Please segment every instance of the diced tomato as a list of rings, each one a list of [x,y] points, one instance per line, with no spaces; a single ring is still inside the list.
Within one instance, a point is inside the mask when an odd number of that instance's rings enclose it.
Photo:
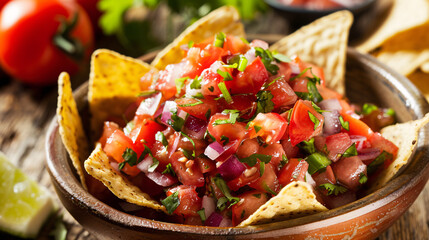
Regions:
[[[290,138],[289,139],[283,140],[281,142],[283,148],[288,159],[289,158],[296,158],[298,155],[300,150],[299,147],[292,145]]]
[[[215,165],[214,161],[211,160],[205,157],[198,157],[194,159],[197,163],[200,169],[200,170],[203,174],[206,173],[210,172],[216,169],[216,165]]]
[[[228,187],[233,191],[236,191],[245,186],[255,181],[260,177],[260,173],[259,166],[256,165],[252,167],[249,167],[238,177],[234,179],[227,182]]]
[[[329,88],[319,85],[317,85],[317,88],[320,94],[324,100],[329,99],[335,99],[342,100],[343,96],[339,93]]]
[[[201,91],[204,96],[219,96],[221,93],[218,84],[223,81],[224,78],[220,75],[217,72],[218,69],[225,72],[225,71],[229,72],[232,70],[229,68],[224,68],[222,67],[223,63],[220,61],[216,61],[208,68],[202,71],[201,76],[202,79],[201,84],[202,86]]]
[[[367,175],[367,166],[362,162],[358,156],[352,156],[354,157],[343,158],[336,162],[332,164],[333,171],[338,181],[349,189],[355,191],[357,190],[360,185],[359,181],[361,174]]]
[[[212,114],[213,114],[217,112],[217,104],[216,102],[213,98],[207,97],[205,99],[201,99],[185,98],[176,99],[175,101],[180,109],[186,112],[195,117],[205,120],[207,120],[207,114],[209,118]],[[191,106],[186,106],[186,105],[198,103],[201,102],[203,103]]]
[[[184,65],[183,61],[180,63],[167,65],[165,69],[166,70],[160,70],[158,79],[154,88],[159,91],[163,94],[164,99],[169,99],[176,95],[177,91],[176,87],[175,80],[182,77],[182,73]]]
[[[230,141],[234,140],[238,140],[241,141],[246,135],[246,128],[244,123],[237,122],[233,124],[229,123],[221,124],[217,124],[216,121],[219,120],[226,120],[230,119],[230,115],[217,113],[211,117],[208,126],[208,132],[220,143],[222,143],[221,138],[223,136],[227,137]]]
[[[198,195],[196,191],[196,187],[194,186],[179,185],[179,186],[170,189],[166,192],[167,197],[171,195],[176,192],[178,192],[178,197],[180,201],[180,203],[173,213],[179,215],[186,216],[184,217],[193,216],[199,216],[197,212],[201,209],[201,205],[202,201],[200,197]]]
[[[308,82],[309,80],[305,78],[298,78],[290,82],[290,86],[291,86],[294,92],[304,92],[302,93],[308,92],[308,87],[307,89]]]
[[[173,154],[172,155],[170,159],[172,166],[180,182],[185,185],[195,186],[199,187],[204,186],[204,177],[199,167],[195,162],[196,161],[187,159],[181,151],[178,151]]]
[[[126,136],[121,130],[115,130],[112,134],[107,140],[105,145],[103,149],[105,153],[119,163],[123,162],[124,160],[122,156],[124,152],[128,147],[137,153],[138,158],[142,152],[142,151],[135,147],[131,139]],[[126,163],[122,171],[131,176],[136,176],[141,171],[135,166],[131,166]]]
[[[398,147],[393,143],[385,138],[379,133],[373,133],[369,139],[368,139],[371,144],[372,147],[380,149],[381,151],[385,151],[393,155],[393,157],[396,157],[398,151]]]
[[[368,115],[364,115],[362,119],[361,120],[367,124],[372,130],[377,132],[381,130],[383,127],[394,124],[395,120],[393,116],[387,114],[385,109],[377,108],[379,109],[374,110],[369,114]]]
[[[162,143],[156,140],[151,149],[151,152],[154,158],[156,158],[159,162],[159,164],[157,168],[160,172],[164,171],[166,166],[170,161],[168,155],[168,153],[166,147],[164,147]]]
[[[280,170],[278,178],[279,182],[282,186],[285,186],[291,182],[296,181],[304,181],[306,173],[308,169],[308,164],[305,160],[301,159],[294,158],[290,158],[287,164]]]
[[[223,52],[222,48],[219,48],[212,45],[207,45],[203,48],[193,47],[188,50],[186,58],[183,60],[187,63],[184,65],[183,70],[181,77],[188,77],[192,79],[200,75],[203,70],[209,67],[216,61],[220,59],[221,55]]]
[[[274,166],[271,164],[265,164],[264,168],[265,168],[262,176],[261,176],[255,181],[250,183],[249,186],[257,190],[263,191],[269,193],[275,192],[277,193],[279,189],[279,184]],[[259,162],[259,163],[254,166],[257,166],[258,168],[258,164],[264,164]]]
[[[333,171],[331,165],[327,166],[325,171],[324,172],[316,173],[312,175],[313,180],[316,182],[316,186],[319,186],[326,183],[336,184],[336,179]]]
[[[113,133],[115,131],[120,129],[119,126],[119,125],[114,122],[105,121],[103,127],[103,131],[102,135],[98,141],[99,142],[101,143],[103,148],[104,148],[105,145],[107,140]]]
[[[254,120],[251,121],[248,125],[249,138],[253,138],[260,137],[267,143],[271,144],[276,142],[280,140],[283,136],[287,128],[288,124],[286,120],[277,113],[259,113]]]
[[[302,141],[308,141],[313,137],[320,134],[323,128],[324,117],[314,109],[310,102],[311,101],[298,100],[294,106],[291,117],[289,125],[289,136],[291,140],[292,145],[296,145]]]
[[[222,162],[226,160],[231,156],[236,153],[237,150],[241,141],[242,140],[232,140],[224,146],[225,151],[219,156],[216,159],[217,162]]]
[[[245,139],[238,148],[236,154],[239,159],[244,158],[246,158],[258,152],[260,147],[259,144],[256,139]]]
[[[277,80],[267,88],[268,92],[269,90],[273,96],[272,101],[274,104],[274,108],[286,107],[290,105],[292,105],[296,102],[298,98],[294,91],[290,86],[285,78],[282,78]]]
[[[216,172],[212,172],[208,177],[207,175],[206,186],[207,191],[212,194],[208,194],[216,199],[220,199],[218,198],[224,197],[224,195],[223,193],[215,183],[214,179],[216,175]]]
[[[264,192],[256,191],[250,191],[252,192],[247,192],[239,196],[240,200],[239,203],[236,204],[232,206],[232,220],[233,226],[236,226],[255,212],[261,206],[268,201],[268,197]]]
[[[259,147],[259,149],[258,153],[260,154],[267,155],[271,156],[271,159],[269,163],[270,164],[275,167],[274,168],[277,172],[277,167],[278,167],[285,153],[281,144],[279,143],[272,143],[274,144],[269,144],[266,146],[263,145]]]
[[[152,85],[154,80],[158,78],[159,71],[156,69],[152,68],[151,70],[141,77],[140,82],[140,90],[145,91],[143,90],[148,90]]]
[[[337,134],[332,135],[325,137],[327,138],[321,137],[319,137],[315,138],[315,145],[318,150],[324,152],[330,160],[336,162],[341,156],[352,144],[352,143],[348,134],[346,133],[339,133]]]
[[[353,117],[353,116],[348,114],[344,114],[342,110],[341,114],[342,118],[343,118],[344,122],[348,122],[349,127],[348,131],[344,129],[342,131],[346,132],[350,135],[360,135],[365,137],[369,140],[374,133],[364,122],[357,118]]]
[[[231,103],[227,103],[224,98],[218,100],[217,103],[217,112],[221,112],[226,109],[235,109],[240,111],[240,117],[245,119],[249,119],[253,116],[256,111],[256,97],[252,95],[233,95],[232,98],[233,101]]]
[[[298,64],[301,71],[301,72],[305,70],[305,69],[309,69],[300,77],[303,78],[308,77],[313,78],[314,76],[312,75],[314,75],[320,78],[320,85],[324,86],[325,85],[325,81],[324,72],[322,68],[310,63],[302,61],[299,57],[294,57],[293,60],[293,62]]]
[[[162,131],[166,128],[165,127],[152,120],[148,118],[146,118],[139,122],[135,122],[135,126],[131,131],[128,136],[132,141],[136,148],[137,148],[141,149],[141,153],[144,149],[144,145],[149,146],[147,147],[151,148],[155,142],[155,135],[158,131]]]
[[[247,52],[250,48],[250,46],[241,39],[239,37],[233,36],[226,36],[226,40],[225,38],[223,49],[224,49],[224,54],[230,55],[239,54],[243,54]]]
[[[255,94],[260,90],[264,83],[268,80],[269,76],[268,72],[265,67],[260,58],[258,56],[253,62],[248,65],[243,72],[239,72],[233,80],[225,82],[227,88],[231,94],[240,94],[247,93],[245,94],[251,93]]]

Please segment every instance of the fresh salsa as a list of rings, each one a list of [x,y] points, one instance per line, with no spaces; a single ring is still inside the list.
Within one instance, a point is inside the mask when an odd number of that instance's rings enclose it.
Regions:
[[[296,7],[300,7],[315,10],[323,10],[339,8],[350,7],[363,3],[366,0],[278,0],[278,2],[282,4]]]
[[[165,206],[168,214],[151,211],[128,210],[134,214],[160,220],[195,225],[230,227],[239,224],[291,182],[304,181],[311,185],[318,200],[328,208],[334,208],[356,200],[364,193],[365,185],[370,183],[380,171],[386,168],[396,156],[398,148],[376,132],[381,128],[394,122],[393,110],[379,108],[369,103],[359,107],[351,104],[341,95],[325,86],[324,70],[295,56],[286,56],[269,50],[266,42],[257,39],[249,43],[244,39],[219,33],[216,36],[201,43],[190,43],[182,48],[185,53],[184,59],[178,63],[168,65],[163,71],[152,70],[140,79],[141,93],[136,101],[124,110],[124,118],[105,122],[102,136],[99,140],[110,159],[110,165],[125,175],[135,185]]]

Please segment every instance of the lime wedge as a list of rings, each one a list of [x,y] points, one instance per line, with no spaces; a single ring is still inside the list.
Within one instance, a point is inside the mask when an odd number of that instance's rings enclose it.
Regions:
[[[0,151],[0,230],[4,231],[17,236],[27,238],[36,237],[40,229],[45,221],[55,209],[54,202],[49,192],[44,188],[40,186],[34,181],[29,178],[20,170],[7,160],[5,155]]]

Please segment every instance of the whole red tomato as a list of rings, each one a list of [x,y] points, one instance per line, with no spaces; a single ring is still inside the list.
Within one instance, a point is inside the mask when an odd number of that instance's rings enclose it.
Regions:
[[[13,77],[31,85],[46,85],[55,83],[60,72],[65,71],[72,74],[78,71],[79,64],[84,59],[89,57],[93,47],[93,33],[89,18],[79,5],[73,1],[61,0],[14,0],[6,4],[0,13],[0,63],[3,69]]]

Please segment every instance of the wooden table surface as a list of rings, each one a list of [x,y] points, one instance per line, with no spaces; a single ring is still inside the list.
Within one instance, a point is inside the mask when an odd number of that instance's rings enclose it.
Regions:
[[[27,87],[15,81],[9,79],[0,73],[0,151],[4,152],[14,164],[20,168],[32,178],[50,190],[56,196],[45,165],[45,137],[48,127],[55,112],[57,96],[57,91],[56,86],[38,89]],[[382,240],[429,239],[429,209],[425,208],[429,205],[429,184],[426,187],[411,207],[396,223],[378,238]],[[65,209],[61,207],[64,222],[68,231],[67,238],[71,240],[80,239],[95,239],[76,222]],[[50,239],[48,236],[50,230],[48,226],[44,230],[39,239]],[[82,83],[84,78],[73,79],[73,87],[75,88]],[[268,20],[265,28],[263,25],[253,31],[258,32],[262,29],[266,29],[272,22]],[[8,236],[4,236],[0,234],[0,239],[14,239]],[[56,198],[57,202],[61,206],[60,201]]]

